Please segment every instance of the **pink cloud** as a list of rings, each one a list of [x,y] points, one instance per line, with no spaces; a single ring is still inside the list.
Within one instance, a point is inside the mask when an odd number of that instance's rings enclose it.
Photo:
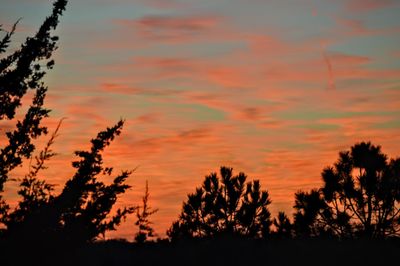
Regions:
[[[396,4],[397,4],[397,0],[348,0],[347,4],[347,8],[352,11],[360,12],[364,11],[370,11],[383,8],[387,8]]]
[[[207,29],[214,26],[217,20],[213,17],[180,17],[158,16],[149,16],[141,18],[135,23],[149,29],[154,30],[164,29],[168,30],[189,31],[199,31]]]
[[[162,88],[148,88],[131,86],[119,83],[102,83],[101,85],[101,89],[105,92],[118,94],[133,95],[144,95],[163,96],[172,95],[182,93],[178,90]]]
[[[153,40],[171,42],[179,42],[186,41],[200,34],[204,34],[217,26],[217,24],[220,19],[215,16],[199,16],[194,16],[177,17],[171,16],[146,16],[138,20],[122,19],[114,20],[114,23],[129,28],[136,29],[142,38]]]
[[[329,57],[333,64],[341,65],[354,66],[358,66],[366,64],[372,61],[370,57],[365,56],[353,55],[335,52],[329,52]]]
[[[140,115],[140,116],[136,118],[136,121],[141,124],[143,124],[156,123],[160,118],[160,114],[156,113],[145,113],[147,114]]]
[[[137,0],[141,3],[148,6],[153,7],[160,9],[180,9],[188,6],[188,4],[174,0]]]

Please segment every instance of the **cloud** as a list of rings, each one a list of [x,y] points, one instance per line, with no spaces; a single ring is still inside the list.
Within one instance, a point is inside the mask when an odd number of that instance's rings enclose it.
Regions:
[[[248,120],[257,120],[261,118],[262,116],[262,110],[261,112],[260,108],[252,107],[247,107],[242,110],[243,117]]]
[[[141,124],[143,124],[156,123],[160,118],[160,114],[156,113],[145,113],[147,114],[140,115],[140,116],[136,118],[136,121]]]
[[[202,16],[198,15],[190,16],[167,16],[149,15],[136,20],[126,19],[118,19],[113,22],[126,28],[131,28],[136,30],[142,38],[159,41],[174,42],[180,42],[188,40],[197,36],[200,34],[204,34],[216,27],[218,22],[220,19],[215,16]]]
[[[370,57],[366,56],[356,55],[352,55],[343,53],[335,52],[329,52],[328,54],[330,59],[333,63],[338,65],[355,66],[359,66],[364,65],[371,62],[372,61]]]
[[[215,26],[217,20],[213,17],[197,17],[199,16],[191,17],[182,17],[160,16],[146,16],[136,21],[137,24],[146,28],[150,30],[169,30],[186,31],[195,32],[204,30],[209,28]]]
[[[102,82],[101,87],[104,92],[119,94],[132,95],[137,95],[158,96],[163,96],[179,94],[181,93],[181,91],[172,89],[162,88],[143,88],[131,86],[123,84],[111,83],[103,83]]]
[[[138,2],[150,7],[153,7],[159,9],[181,9],[189,6],[188,5],[188,4],[178,1],[174,0],[137,0]]]
[[[388,8],[399,3],[395,0],[348,0],[348,1],[345,7],[351,11],[358,12],[366,12],[384,8]]]

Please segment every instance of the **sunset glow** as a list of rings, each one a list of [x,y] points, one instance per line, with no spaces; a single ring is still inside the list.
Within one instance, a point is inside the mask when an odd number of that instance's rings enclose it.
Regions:
[[[122,118],[126,120],[122,133],[104,153],[105,163],[119,171],[137,168],[127,182],[133,186],[118,202],[118,206],[139,204],[147,179],[149,184],[151,206],[160,210],[152,218],[156,232],[160,237],[178,216],[184,200],[202,181],[204,176],[224,165],[233,168],[235,172],[244,172],[252,179],[259,179],[263,188],[269,191],[272,201],[270,209],[274,216],[281,209],[291,215],[295,191],[312,189],[321,183],[320,173],[323,167],[334,163],[339,152],[358,142],[371,141],[392,158],[400,155],[400,2],[396,0],[202,0],[83,0],[70,2],[56,33],[60,37],[59,48],[54,55],[56,63],[44,79],[49,88],[45,106],[53,111],[45,122],[52,133],[60,119],[65,118],[53,149],[58,155],[51,160],[41,177],[56,185],[56,192],[73,174],[74,151],[88,148],[90,139]],[[0,23],[7,29],[22,16],[12,45],[20,43],[33,34],[50,11],[51,6],[47,0],[2,0],[0,6]],[[136,230],[132,216],[115,232],[108,233],[106,237],[124,237],[131,241]],[[17,202],[17,183],[9,182],[6,187],[10,202]],[[1,120],[0,144],[4,143],[4,133],[14,125]],[[24,166],[13,171],[13,178],[26,173],[29,161]],[[40,139],[38,149],[42,148],[49,136]]]

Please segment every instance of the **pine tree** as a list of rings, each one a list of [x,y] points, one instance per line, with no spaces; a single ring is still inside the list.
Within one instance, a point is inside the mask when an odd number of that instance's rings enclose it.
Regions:
[[[380,146],[373,145],[369,142],[356,143],[349,151],[339,152],[339,158],[336,163],[323,169],[322,175],[323,186],[319,189],[315,189],[310,192],[300,192],[295,195],[296,199],[295,207],[297,211],[295,215],[295,223],[297,234],[307,236],[317,236],[322,234],[344,238],[364,237],[369,238],[382,238],[400,235],[400,158],[388,160],[387,155],[382,152]]]
[[[243,173],[233,176],[232,168],[224,167],[220,167],[220,177],[215,173],[206,176],[202,186],[196,189],[195,193],[188,195],[187,201],[183,203],[183,208],[178,220],[173,223],[167,234],[171,239],[212,237],[223,234],[236,235],[252,238],[264,238],[269,235],[271,222],[268,206],[271,202],[267,191],[262,190],[258,180],[246,183],[247,176]]]

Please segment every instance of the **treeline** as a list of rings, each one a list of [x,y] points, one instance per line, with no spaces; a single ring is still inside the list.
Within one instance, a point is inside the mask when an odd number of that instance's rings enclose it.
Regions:
[[[41,122],[51,112],[43,106],[47,90],[42,80],[47,71],[55,65],[51,57],[57,46],[58,37],[52,34],[67,4],[65,0],[54,1],[52,14],[47,17],[35,35],[26,39],[21,47],[8,55],[3,55],[8,49],[17,23],[8,31],[0,26],[3,33],[0,45],[0,121],[10,120],[16,122],[15,128],[4,135],[5,140],[0,152],[0,251],[24,250],[34,257],[37,247],[45,245],[47,252],[59,252],[57,245],[67,248],[93,242],[110,230],[115,230],[128,214],[135,214],[139,231],[135,237],[136,242],[143,243],[155,235],[150,218],[157,209],[152,209],[148,203],[149,194],[147,184],[142,204],[113,211],[113,207],[120,195],[131,187],[125,183],[132,171],[125,171],[115,174],[112,167],[104,166],[102,152],[121,132],[124,121],[102,131],[93,139],[88,150],[74,152],[78,159],[72,163],[76,173],[66,182],[58,196],[54,192],[53,185],[40,177],[41,171],[46,168],[46,162],[55,155],[52,147],[62,120],[42,151],[36,151],[35,140],[48,134],[48,130]],[[400,158],[390,159],[382,152],[380,147],[367,142],[356,143],[349,151],[340,152],[338,161],[322,171],[323,186],[309,191],[300,191],[295,194],[294,213],[292,218],[281,212],[273,219],[268,208],[271,202],[268,192],[262,189],[259,181],[247,181],[248,177],[243,173],[234,174],[232,168],[222,166],[219,173],[212,173],[205,177],[204,183],[189,195],[178,218],[167,231],[168,242],[191,239],[208,239],[231,236],[247,239],[298,239],[321,238],[350,239],[382,239],[400,236]],[[4,197],[5,182],[19,182],[19,203],[12,209]],[[10,179],[10,173],[25,161],[31,161],[29,172],[24,176]],[[34,94],[32,101],[24,114],[16,115],[21,106],[21,100],[29,91]],[[104,183],[102,177],[112,181],[108,184]]]
[[[206,177],[201,187],[197,188],[194,194],[188,194],[188,199],[184,204],[179,218],[168,231],[168,235],[171,239],[194,238],[208,238],[218,235],[231,234],[248,238],[293,238],[382,239],[394,237],[398,237],[400,232],[400,158],[388,160],[387,156],[382,153],[380,146],[373,145],[369,142],[363,142],[353,145],[350,150],[339,153],[339,158],[336,163],[323,169],[321,174],[323,185],[310,191],[300,191],[295,194],[294,213],[291,220],[284,212],[279,212],[276,218],[272,219],[267,207],[271,202],[267,190],[262,190],[259,181],[246,182],[247,176],[243,173],[233,176],[232,168],[220,167],[220,177],[213,173]]]

